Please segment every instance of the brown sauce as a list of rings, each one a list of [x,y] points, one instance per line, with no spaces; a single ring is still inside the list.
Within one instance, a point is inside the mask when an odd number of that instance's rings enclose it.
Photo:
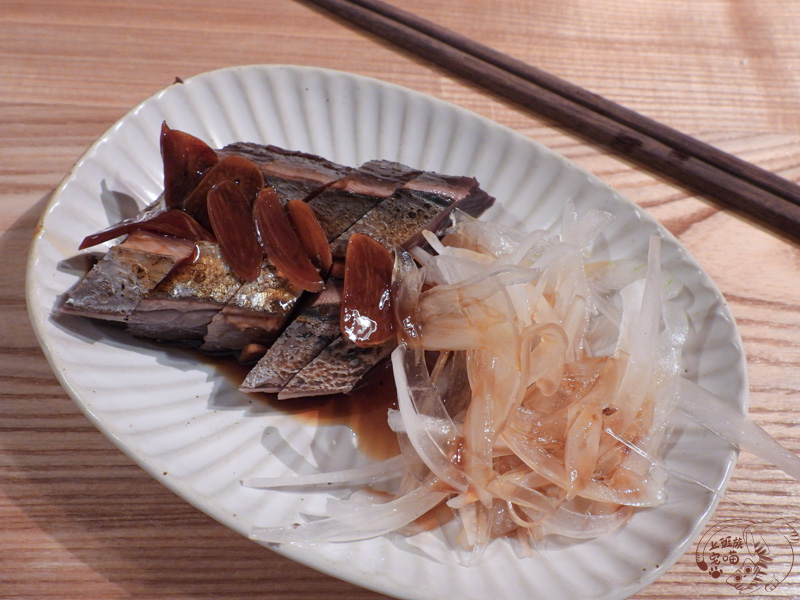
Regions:
[[[397,398],[391,364],[387,361],[371,370],[358,388],[349,393],[315,397],[278,400],[274,394],[253,393],[246,396],[254,402],[263,402],[271,408],[296,419],[303,424],[311,426],[346,426],[354,433],[359,451],[365,456],[374,460],[386,459],[400,453],[396,435],[389,427],[387,421],[387,409],[397,407]],[[237,388],[253,365],[242,365],[233,360],[213,358],[212,362]]]

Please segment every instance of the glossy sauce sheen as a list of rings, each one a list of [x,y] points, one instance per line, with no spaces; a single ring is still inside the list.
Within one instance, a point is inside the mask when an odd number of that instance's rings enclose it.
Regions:
[[[278,400],[275,394],[258,393],[242,394],[247,399],[266,404],[272,409],[295,418],[302,424],[312,426],[345,426],[351,429],[355,437],[358,450],[365,456],[374,460],[382,460],[400,453],[396,434],[390,429],[387,420],[388,408],[397,408],[397,397],[391,365],[388,361],[373,369],[365,378],[362,385],[348,394],[337,394],[327,396]],[[211,358],[214,368],[223,373],[232,384],[238,387],[251,367],[221,358]]]
[[[357,346],[364,347],[380,345],[391,339],[394,335],[390,294],[392,275],[394,260],[388,250],[368,236],[356,232],[349,240],[346,258],[341,312],[342,334]]]
[[[253,205],[253,215],[259,239],[264,252],[281,273],[296,287],[312,292],[320,292],[324,286],[322,278],[313,265],[290,221],[282,204],[272,188],[264,188],[258,194]]]

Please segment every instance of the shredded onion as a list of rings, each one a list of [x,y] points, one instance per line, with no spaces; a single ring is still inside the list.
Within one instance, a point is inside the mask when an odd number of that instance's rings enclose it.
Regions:
[[[302,476],[298,475],[290,475],[282,477],[254,477],[244,478],[241,483],[247,487],[269,489],[280,487],[301,487],[321,485],[364,483],[372,484],[380,480],[399,475],[402,473],[405,462],[399,455],[385,460],[359,468],[348,469],[329,473],[316,473]]]
[[[736,448],[754,455],[779,468],[795,479],[800,480],[800,457],[784,447],[759,426],[746,416],[698,385],[687,380],[680,380],[680,399],[679,410],[698,422]]]
[[[659,459],[674,409],[679,408],[734,445],[758,453],[800,480],[800,459],[784,449],[748,419],[697,386],[681,379],[679,358],[688,333],[688,318],[674,299],[681,294],[681,282],[661,268],[661,239],[651,238],[646,261],[590,262],[590,246],[614,217],[594,209],[580,217],[571,202],[566,204],[559,234],[548,231],[525,232],[477,220],[455,212],[453,224],[441,240],[427,231],[428,250],[396,251],[393,296],[399,346],[391,355],[399,401],[397,409],[388,411],[389,426],[398,436],[401,455],[376,466],[300,478],[248,479],[247,485],[269,487],[331,483],[363,483],[393,476],[400,482],[390,493],[357,489],[348,500],[329,500],[325,514],[316,519],[287,527],[253,529],[253,538],[276,543],[293,543],[356,540],[397,531],[413,534],[426,530],[425,518],[460,526],[458,556],[465,565],[478,561],[494,537],[518,541],[522,554],[529,554],[551,535],[583,540],[608,533],[626,524],[637,507],[652,507],[666,502],[664,487],[670,470]]]

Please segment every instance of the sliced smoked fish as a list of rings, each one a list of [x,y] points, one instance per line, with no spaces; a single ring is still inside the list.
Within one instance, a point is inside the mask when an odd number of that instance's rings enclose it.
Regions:
[[[142,337],[191,345],[200,345],[207,332],[208,325],[216,314],[222,309],[241,286],[243,281],[237,277],[223,259],[218,244],[209,242],[197,242],[199,251],[196,259],[178,266],[152,290],[142,298],[128,319],[128,328],[131,334]]]
[[[189,260],[195,252],[195,244],[186,240],[163,236],[145,231],[138,231],[131,234],[121,243],[111,248],[101,260],[97,262],[87,274],[69,294],[61,309],[63,313],[114,321],[125,321],[133,311],[141,298],[153,289],[177,264]]]
[[[137,336],[192,345],[211,352],[234,351],[252,357],[265,353],[243,382],[241,390],[278,392],[281,398],[346,393],[354,388],[365,374],[386,358],[395,344],[390,321],[374,328],[379,333],[364,337],[346,324],[358,317],[379,321],[382,313],[369,311],[387,301],[390,285],[385,281],[373,286],[373,273],[361,273],[351,291],[353,300],[342,312],[343,280],[332,275],[345,276],[369,263],[385,263],[366,251],[360,259],[346,260],[349,240],[368,240],[364,247],[378,249],[384,260],[395,246],[413,246],[426,228],[438,233],[454,207],[476,217],[494,201],[472,178],[437,175],[385,160],[370,161],[355,169],[306,153],[240,142],[215,151],[196,138],[162,126],[162,146],[165,159],[165,194],[141,215],[87,238],[87,244],[127,234],[86,276],[63,305],[63,311],[127,323],[129,332]]]
[[[237,290],[220,311],[213,316],[203,340],[202,350],[217,352],[229,350],[240,350],[251,344],[267,346],[275,340],[295,308],[302,294],[302,290],[293,286],[268,260],[264,259],[259,275],[255,280],[244,284]]]
[[[264,185],[274,189],[282,203],[295,199],[309,200],[329,185],[346,176],[353,169],[312,154],[288,150],[272,145],[261,145],[244,142],[237,142],[224,147],[218,151],[219,156],[235,155],[247,158],[254,162],[260,170],[264,179]]]
[[[265,392],[272,393],[280,391],[290,379],[312,360],[340,335],[341,286],[339,281],[330,279],[326,283],[325,289],[303,310],[298,313],[278,339],[274,342],[252,370],[248,374],[239,389],[246,392]]]

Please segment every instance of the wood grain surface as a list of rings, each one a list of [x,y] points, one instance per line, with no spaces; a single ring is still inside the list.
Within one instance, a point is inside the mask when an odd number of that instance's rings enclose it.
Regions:
[[[0,0],[0,383],[0,598],[42,599],[183,598],[368,599],[381,597],[291,562],[239,536],[188,505],[150,477],[110,443],[83,416],[56,381],[28,322],[24,294],[27,253],[33,232],[53,190],[86,148],[134,105],[179,78],[226,66],[255,63],[287,63],[327,67],[380,78],[453,102],[536,139],[563,154],[629,196],[673,232],[715,280],[737,320],[747,353],[752,418],[794,451],[800,451],[800,269],[799,248],[659,178],[609,156],[543,120],[299,2],[287,0],[189,1]],[[559,0],[405,0],[404,7],[796,181],[800,176],[800,3],[781,0]],[[741,455],[730,486],[710,523],[739,518],[762,521],[800,516],[800,484],[751,456]],[[735,598],[737,590],[697,569],[692,550],[635,599]],[[749,598],[800,598],[800,565],[795,565],[787,579],[768,593],[763,587]]]

